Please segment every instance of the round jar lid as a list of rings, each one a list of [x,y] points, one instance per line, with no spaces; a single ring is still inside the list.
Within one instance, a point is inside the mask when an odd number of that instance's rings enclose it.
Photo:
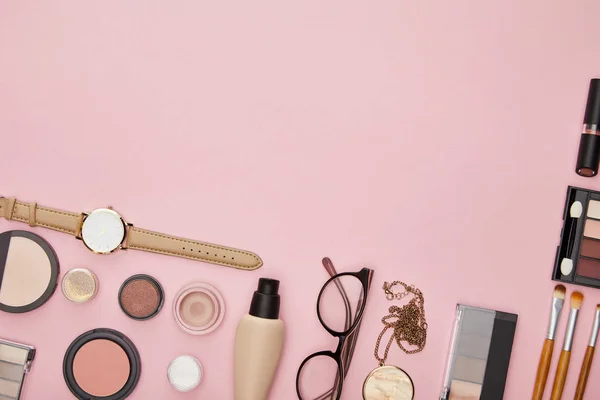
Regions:
[[[172,386],[177,390],[181,392],[187,392],[196,388],[202,380],[203,374],[203,368],[199,361],[193,356],[184,355],[178,357],[171,362],[168,368],[168,379]]]

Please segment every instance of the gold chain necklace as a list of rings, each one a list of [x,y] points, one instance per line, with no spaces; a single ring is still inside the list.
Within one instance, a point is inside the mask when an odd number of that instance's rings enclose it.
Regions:
[[[423,350],[426,344],[428,326],[426,320],[424,306],[424,298],[422,292],[413,285],[409,286],[401,281],[395,281],[390,284],[384,282],[383,289],[388,300],[401,299],[412,293],[414,296],[406,305],[399,307],[394,305],[389,308],[389,314],[385,316],[381,320],[384,326],[377,340],[374,354],[380,365],[384,365],[387,358],[392,343],[395,340],[398,346],[407,354],[414,354]],[[379,358],[379,349],[382,338],[388,329],[393,329],[393,333],[390,338],[386,346],[383,358]],[[392,288],[396,285],[402,285],[406,291],[399,293],[393,293]],[[418,348],[409,350],[403,344],[404,341],[413,346]]]
[[[397,366],[385,365],[391,345],[395,341],[400,348],[407,354],[414,354],[423,350],[426,344],[428,326],[426,320],[424,306],[424,295],[419,289],[400,281],[395,281],[391,283],[384,282],[383,287],[386,298],[391,301],[402,299],[410,294],[415,295],[408,303],[401,307],[394,305],[389,308],[389,314],[381,319],[384,327],[377,339],[374,354],[379,364],[367,377],[363,385],[363,400],[380,399],[382,395],[391,400],[414,400],[414,385],[409,375]],[[383,357],[379,357],[379,350],[383,336],[390,329],[394,330],[386,346]],[[392,288],[397,285],[405,287],[403,292],[393,293]],[[408,350],[404,342],[411,346],[417,346]]]

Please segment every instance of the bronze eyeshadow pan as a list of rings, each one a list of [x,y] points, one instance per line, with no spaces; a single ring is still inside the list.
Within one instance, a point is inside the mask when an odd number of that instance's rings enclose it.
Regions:
[[[581,245],[580,252],[580,256],[592,258],[600,260],[600,241],[592,239],[586,238],[584,237]]]
[[[598,260],[581,257],[578,262],[578,274],[581,276],[598,279],[600,279],[600,261]]]
[[[567,194],[563,214],[563,227],[559,245],[557,249],[552,280],[593,287],[600,288],[600,192],[586,189],[569,186],[567,190]]]
[[[120,288],[118,296],[119,304],[123,312],[132,319],[139,320],[147,320],[152,318],[160,312],[164,303],[164,292],[162,287],[158,281],[149,275],[142,274],[138,274],[127,279]]]

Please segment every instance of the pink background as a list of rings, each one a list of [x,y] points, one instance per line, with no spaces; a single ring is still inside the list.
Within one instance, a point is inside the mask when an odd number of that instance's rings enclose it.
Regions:
[[[45,3],[5,2],[0,3],[0,166],[1,194],[73,211],[89,210],[111,204],[129,221],[141,227],[248,249],[261,254],[266,266],[253,273],[133,251],[105,257],[92,254],[70,236],[36,228],[57,250],[63,272],[81,265],[95,270],[102,284],[98,297],[87,305],[72,305],[58,292],[44,307],[25,315],[0,314],[0,336],[36,345],[38,351],[25,400],[70,399],[60,368],[65,349],[78,334],[96,327],[112,327],[128,335],[139,346],[144,372],[131,399],[232,399],[232,348],[236,322],[246,311],[258,277],[281,278],[282,316],[288,326],[284,354],[271,398],[295,399],[295,374],[302,359],[313,351],[335,348],[335,341],[320,327],[315,312],[316,295],[327,276],[319,260],[329,255],[340,270],[355,271],[366,265],[376,270],[361,334],[342,399],[359,399],[363,379],[377,364],[371,352],[388,306],[381,290],[383,281],[400,280],[417,285],[425,294],[429,333],[426,351],[409,357],[394,346],[388,362],[403,367],[415,380],[417,399],[434,399],[439,393],[455,304],[461,302],[520,314],[505,399],[524,399],[530,395],[544,335],[553,283],[550,278],[560,230],[565,191],[568,183],[600,190],[600,178],[584,179],[573,173],[589,78],[600,75],[600,3],[596,1],[335,1],[117,1],[87,2],[63,0]],[[227,315],[220,329],[205,338],[185,334],[175,325],[170,309],[174,293],[189,281],[206,281],[220,288],[227,302]],[[116,293],[124,279],[141,271],[155,276],[165,287],[168,302],[157,318],[146,322],[131,321],[117,308]],[[167,363],[181,353],[194,354],[205,365],[206,379],[193,394],[176,394],[165,378]],[[572,396],[600,291],[578,288],[586,295],[564,396]],[[600,360],[596,357],[587,396],[600,392]],[[0,229],[29,229],[27,225],[1,221]],[[557,348],[561,345],[566,318],[563,314]],[[551,385],[558,356],[556,351],[550,379]]]

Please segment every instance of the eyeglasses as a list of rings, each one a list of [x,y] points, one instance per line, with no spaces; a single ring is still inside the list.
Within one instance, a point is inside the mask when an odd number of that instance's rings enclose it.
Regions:
[[[323,258],[323,265],[331,277],[323,286],[319,294],[317,302],[317,317],[327,332],[338,339],[338,345],[335,352],[327,351],[316,352],[305,359],[300,366],[296,378],[296,391],[300,400],[339,400],[342,392],[343,382],[349,368],[357,339],[373,274],[373,270],[365,268],[356,273],[337,273],[333,264],[329,258]]]

